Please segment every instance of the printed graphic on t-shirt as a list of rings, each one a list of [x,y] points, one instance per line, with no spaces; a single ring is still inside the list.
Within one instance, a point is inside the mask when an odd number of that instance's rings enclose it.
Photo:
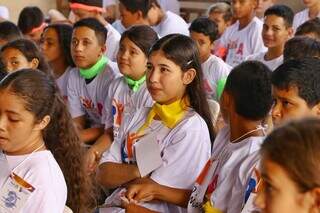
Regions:
[[[137,133],[129,133],[127,137],[126,142],[122,143],[121,150],[121,152],[122,162],[125,163],[131,164],[135,162],[134,155],[133,147],[134,143],[136,143],[140,138],[145,136]]]
[[[243,57],[244,51],[244,44],[243,42],[239,43],[238,39],[234,41],[229,41],[228,46],[228,51],[227,60],[228,60],[230,64],[240,64],[244,59],[244,55]],[[229,61],[230,60],[232,61]]]
[[[80,100],[82,105],[85,109],[88,112],[98,120],[100,119],[102,115],[103,105],[104,104],[99,103],[98,101],[97,106],[96,108],[92,100],[88,98],[81,96],[80,95]]]
[[[113,98],[112,105],[112,112],[114,123],[113,121],[113,126],[114,138],[116,138],[117,137],[119,133],[119,129],[121,125],[122,118],[124,109],[124,105],[116,100],[114,99]]]

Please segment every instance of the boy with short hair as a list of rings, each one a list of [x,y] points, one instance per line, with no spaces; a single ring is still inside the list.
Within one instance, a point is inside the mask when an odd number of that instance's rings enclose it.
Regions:
[[[293,26],[294,30],[297,30],[298,27],[305,22],[311,19],[318,17],[320,17],[320,1],[318,0],[310,0],[306,1],[303,1],[306,7],[307,8],[298,13],[294,16]]]
[[[260,61],[269,67],[272,71],[276,68],[283,63],[283,55],[284,47],[286,42],[293,34],[293,30],[292,25],[294,14],[292,10],[288,6],[282,5],[275,5],[266,10],[264,17],[264,21],[262,33],[262,36],[264,44],[268,49],[266,52],[261,52],[247,57],[247,60],[256,60]]]
[[[106,52],[106,56],[113,61],[115,61],[119,46],[120,37],[121,37],[117,30],[112,27],[112,25],[107,22],[104,18],[103,13],[104,13],[103,2],[102,0],[69,0],[70,4],[70,7],[72,11],[76,17],[76,21],[78,21],[85,18],[95,18],[101,22],[105,27],[107,30],[107,38],[106,43],[107,47]]]
[[[18,26],[23,35],[30,39],[39,44],[41,37],[41,35],[43,31],[46,26],[45,19],[44,15],[40,8],[35,6],[30,6],[22,8],[24,9],[19,14],[18,22],[17,26]]]
[[[286,121],[293,119],[298,119],[309,116],[320,116],[320,71],[320,59],[316,58],[304,58],[302,59],[290,60],[284,63],[275,70],[272,74],[272,90],[275,103],[274,103],[272,111],[273,124],[278,125]]]
[[[218,27],[218,33],[219,31],[218,37],[219,37],[223,34],[226,29],[226,28],[230,26],[232,22],[232,13],[230,4],[229,4],[225,2],[218,2],[213,4],[212,4],[208,10],[208,18],[216,23]]]
[[[283,55],[283,60],[286,61],[293,59],[299,59],[307,57],[316,57],[320,58],[320,41],[317,40],[309,37],[303,36],[295,36],[286,42]]]
[[[22,35],[18,27],[13,23],[9,21],[5,21],[0,23],[0,47],[11,41],[15,40],[22,37]]]
[[[230,73],[227,79],[224,91],[220,102],[222,114],[227,124],[218,134],[213,144],[212,153],[211,158],[199,176],[192,191],[188,206],[188,212],[192,213],[201,212],[220,212],[237,213],[241,212],[241,204],[244,200],[247,184],[254,168],[259,159],[259,150],[265,136],[264,128],[261,126],[264,119],[268,114],[272,106],[271,85],[271,71],[265,65],[260,62],[254,61],[250,61],[242,63],[234,68]],[[239,177],[245,181],[240,184],[236,184]]]
[[[298,27],[296,31],[295,36],[307,36],[311,38],[313,38],[320,41],[320,18],[318,17],[315,18],[310,20],[309,20],[304,23]]]
[[[231,4],[234,18],[237,19],[236,23],[227,28],[227,29],[221,37],[220,43],[227,51],[226,59],[226,63],[233,67],[241,63],[248,56],[266,50],[263,44],[261,33],[263,24],[255,15],[255,9],[257,6],[257,0],[232,0]]]
[[[149,5],[146,2],[146,0],[120,0],[119,9],[121,22],[124,27],[128,28],[134,25],[149,25],[148,17],[147,17],[149,9]]]
[[[200,56],[200,60],[203,73],[204,88],[209,99],[218,100],[222,92],[222,88],[219,92],[219,85],[224,86],[224,83],[231,69],[231,67],[225,63],[222,59],[210,53],[214,45],[214,41],[215,41],[218,35],[218,28],[216,24],[208,18],[202,17],[194,20],[191,24],[189,28],[191,38],[195,41],[199,50]]]
[[[71,71],[67,86],[69,109],[72,117],[80,132],[80,137],[84,143],[93,142],[103,134],[104,128],[102,118],[102,112],[107,95],[110,83],[119,75],[108,65],[108,60],[104,55],[104,51],[106,50],[105,43],[107,36],[107,30],[99,21],[93,18],[87,18],[79,21],[74,24],[71,47],[71,54],[74,62],[77,68],[75,70]]]

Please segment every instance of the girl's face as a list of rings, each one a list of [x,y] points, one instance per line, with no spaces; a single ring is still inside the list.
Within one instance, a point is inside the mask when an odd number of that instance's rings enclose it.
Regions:
[[[120,71],[123,75],[128,76],[131,78],[135,80],[139,80],[144,74],[146,70],[147,58],[146,56],[138,46],[133,43],[128,37],[124,38],[120,44],[119,50],[117,56],[117,60]]]
[[[262,177],[264,184],[263,190],[259,191],[255,201],[255,205],[260,208],[262,213],[305,213],[318,212],[320,211],[313,211],[314,208],[320,208],[315,205],[314,204],[312,196],[310,192],[306,192],[304,193],[300,191],[297,185],[291,178],[284,168],[279,165],[268,159],[264,159],[262,163]]]
[[[6,48],[2,53],[1,55],[2,61],[8,73],[14,72],[20,69],[27,68],[29,68],[36,69],[38,65],[38,59],[34,59],[29,62],[22,52],[17,49],[13,48]]]
[[[17,155],[26,154],[31,152],[35,149],[39,147],[39,142],[42,142],[41,137],[42,124],[36,124],[34,115],[30,112],[25,109],[25,101],[8,90],[5,89],[0,91],[0,149],[4,151],[8,154]]]
[[[61,49],[59,41],[58,34],[55,29],[51,28],[49,28],[45,30],[42,36],[41,43],[41,45],[40,46],[42,51],[48,62],[53,62],[57,60],[62,59],[61,55],[63,55],[63,52],[62,54]]]
[[[161,104],[168,104],[172,103],[177,100],[182,98],[185,94],[187,85],[191,83],[196,75],[196,71],[194,69],[190,69],[185,72],[182,71],[180,66],[179,66],[172,61],[167,58],[166,57],[162,50],[154,51],[150,56],[147,66],[147,84],[148,90],[152,96],[153,100]]]

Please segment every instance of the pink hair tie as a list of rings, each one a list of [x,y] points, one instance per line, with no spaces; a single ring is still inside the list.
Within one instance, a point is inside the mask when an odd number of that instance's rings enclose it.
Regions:
[[[78,3],[70,3],[69,5],[71,9],[81,9],[91,12],[97,11],[95,12],[101,12],[101,13],[105,11],[104,8],[100,7],[93,6],[89,6],[84,4]]]
[[[31,30],[30,33],[34,33],[44,29],[47,25],[44,21],[39,27],[36,27]]]

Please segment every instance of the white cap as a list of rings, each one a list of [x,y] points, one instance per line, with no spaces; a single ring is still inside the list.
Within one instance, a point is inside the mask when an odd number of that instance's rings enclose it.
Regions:
[[[0,6],[0,16],[1,18],[9,20],[9,12],[8,8],[4,6]]]

